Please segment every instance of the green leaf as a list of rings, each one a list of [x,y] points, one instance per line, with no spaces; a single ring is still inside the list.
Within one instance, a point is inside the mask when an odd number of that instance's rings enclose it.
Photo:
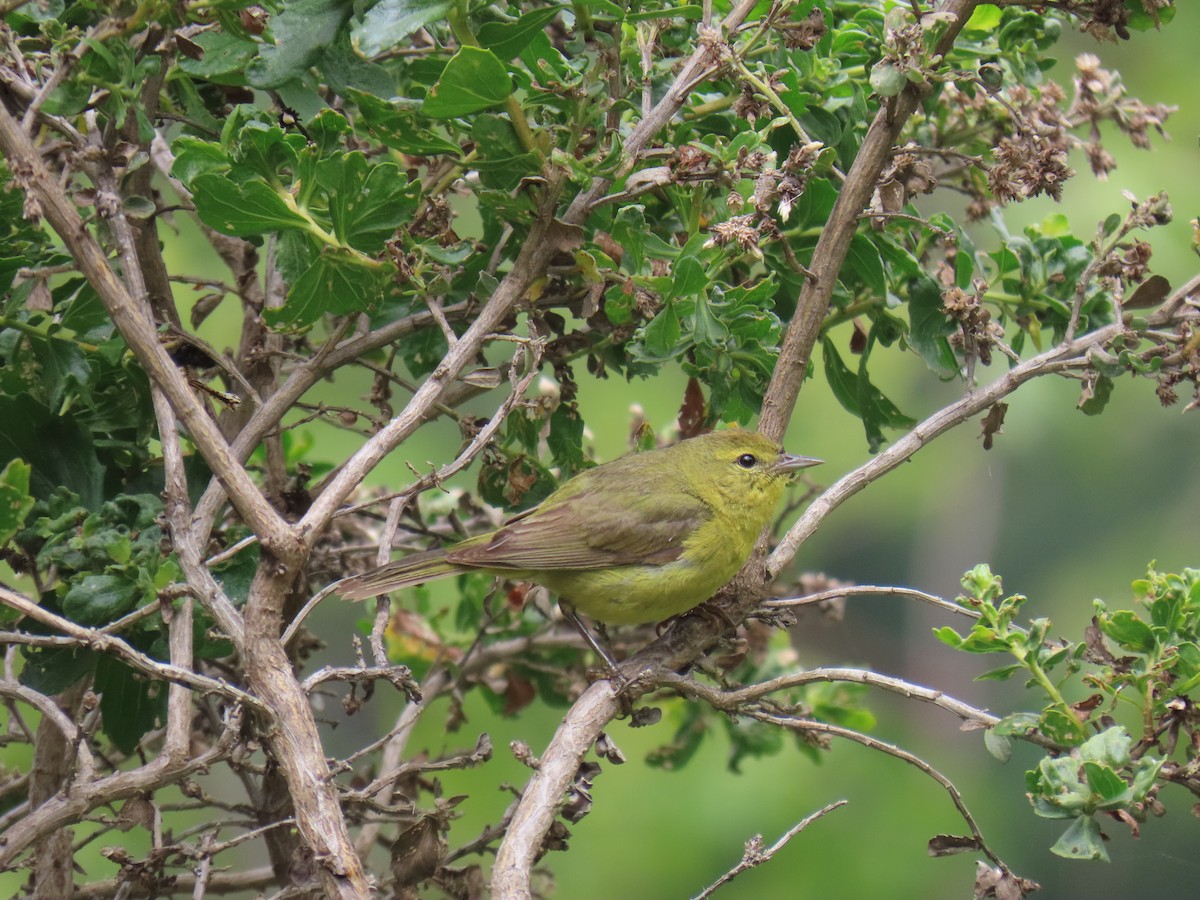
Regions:
[[[977,6],[964,27],[964,31],[991,31],[997,29],[1000,25],[1003,13],[1002,9],[997,6]]]
[[[310,325],[326,313],[341,314],[369,311],[382,298],[385,271],[381,268],[369,268],[353,257],[341,252],[326,250],[319,255],[316,260],[289,289],[283,308],[267,310],[264,315],[272,326],[296,328]]]
[[[857,376],[849,371],[828,338],[823,339],[823,356],[827,380],[835,396],[845,409],[862,420],[871,453],[876,452],[885,440],[882,431],[882,427],[899,428],[910,428],[916,421],[904,415],[869,379],[866,364],[876,331],[873,327],[867,350],[863,353]]]
[[[464,45],[449,61],[437,82],[429,91],[422,106],[422,111],[432,118],[452,118],[462,116],[501,104],[513,93],[513,83],[505,65],[492,51]]]
[[[547,445],[550,450],[556,465],[560,468],[562,479],[568,478],[583,468],[585,459],[583,449],[584,423],[574,403],[561,403],[550,416],[550,429],[547,436]]]
[[[1081,760],[1098,762],[1115,769],[1123,768],[1130,762],[1133,740],[1127,729],[1122,726],[1113,726],[1095,735],[1079,747],[1079,755]]]
[[[346,30],[340,30],[332,44],[327,47],[317,63],[325,81],[333,91],[344,96],[347,89],[357,89],[390,100],[396,92],[395,81],[386,68],[364,58],[355,48]]]
[[[444,356],[448,349],[446,338],[440,328],[431,326],[420,330],[396,342],[397,349],[406,366],[414,376],[423,377],[433,371]]]
[[[1125,6],[1130,12],[1127,24],[1131,28],[1142,31],[1146,31],[1157,28],[1162,24],[1167,24],[1174,18],[1176,11],[1176,6],[1166,6],[1152,13],[1147,11],[1147,6],[1140,0],[1126,0]]]
[[[40,368],[40,395],[46,399],[51,409],[59,409],[69,394],[87,386],[91,380],[91,369],[83,352],[77,344],[64,340],[31,340],[30,349]]]
[[[1014,675],[1024,671],[1024,667],[1019,664],[1014,664],[997,668],[983,673],[976,676],[974,680],[979,681],[991,680],[996,681],[1002,681],[1007,680]]]
[[[363,14],[360,22],[351,25],[351,37],[358,50],[365,56],[372,57],[402,43],[409,35],[433,21],[445,17],[451,6],[450,0],[381,0]]]
[[[70,620],[83,625],[99,625],[109,623],[131,609],[140,594],[138,586],[127,578],[113,575],[86,575],[70,588],[63,599],[63,612]]]
[[[1070,859],[1085,859],[1109,861],[1109,856],[1105,847],[1099,826],[1092,817],[1089,815],[1076,818],[1072,824],[1051,848],[1052,853]]]
[[[936,638],[943,643],[955,649],[960,649],[963,643],[963,638],[952,628],[947,625],[942,627],[933,629],[933,633]]]
[[[103,656],[97,661],[94,690],[101,695],[100,707],[104,732],[119,750],[131,754],[143,736],[165,719],[167,688],[163,682],[149,681],[138,675],[128,666],[112,657]]]
[[[879,97],[886,98],[896,96],[904,89],[908,82],[905,72],[888,60],[882,60],[871,69],[868,81],[872,89]]]
[[[612,325],[624,325],[633,322],[632,305],[633,297],[630,285],[618,282],[611,285],[605,293],[604,310],[606,317]]]
[[[853,415],[861,418],[857,395],[857,379],[844,363],[830,339],[822,338],[822,354],[826,379],[835,397],[842,406]]]
[[[621,268],[632,274],[638,274],[642,269],[645,258],[645,243],[648,227],[645,218],[645,208],[640,205],[630,205],[619,209],[610,228],[613,239],[625,250],[621,262]]]
[[[884,297],[887,292],[886,278],[880,252],[868,237],[857,232],[853,237],[846,258],[848,273],[853,275],[880,298]]]
[[[692,256],[683,256],[672,266],[671,280],[672,284],[671,297],[687,297],[696,296],[708,286],[709,280],[703,265],[699,260]]]
[[[1126,649],[1141,653],[1147,653],[1158,645],[1151,628],[1131,610],[1119,610],[1109,614],[1103,614],[1097,617],[1098,626],[1104,634]]]
[[[655,359],[666,359],[673,356],[681,338],[681,323],[677,312],[672,304],[668,304],[643,328],[643,340],[647,355]]]
[[[501,60],[511,60],[522,53],[533,40],[558,14],[561,7],[556,5],[524,13],[515,23],[487,22],[479,27],[477,37],[481,45],[491,51]]]
[[[335,235],[345,244],[365,253],[377,253],[397,229],[408,222],[417,205],[420,188],[419,182],[408,182],[394,163],[388,162],[368,166],[364,154],[357,152],[338,154],[322,160],[317,164],[317,180],[328,196],[329,213]]]
[[[1086,415],[1092,416],[1101,414],[1107,405],[1112,394],[1114,386],[1113,380],[1106,375],[1099,375],[1096,379],[1090,395],[1079,404],[1079,409]]]
[[[675,732],[671,743],[657,748],[649,752],[646,757],[647,766],[669,770],[676,770],[687,764],[699,749],[708,731],[708,722],[703,713],[703,707],[699,704],[690,703],[682,706],[682,718]]]
[[[26,661],[19,675],[19,683],[48,696],[60,694],[94,669],[98,656],[94,651],[81,648],[46,648],[26,651]]]
[[[258,53],[258,44],[216,29],[195,34],[191,39],[203,52],[202,58],[198,60],[180,55],[179,68],[186,73],[218,83],[239,85],[245,83],[245,71],[248,64]]]
[[[992,729],[997,735],[1008,736],[1023,736],[1035,730],[1039,722],[1039,718],[1036,714],[1023,712],[1008,715],[1001,719]]]
[[[984,740],[985,746],[989,753],[1002,763],[1007,763],[1012,755],[1013,746],[1011,738],[1006,735],[997,733],[994,729],[990,728],[984,730]]]
[[[197,176],[192,184],[197,212],[204,223],[224,234],[240,237],[256,236],[268,232],[290,229],[306,229],[311,223],[307,218],[289,207],[277,191],[263,181],[251,180],[239,185],[220,173],[208,173]]]
[[[259,58],[249,66],[246,72],[248,82],[255,87],[265,89],[278,88],[287,82],[300,79],[329,46],[334,43],[338,32],[349,19],[353,11],[353,0],[292,0],[269,22],[274,44],[260,45]]]
[[[14,396],[0,396],[0,422],[20,423],[20,427],[0,428],[0,462],[5,464],[14,459],[22,459],[31,466],[30,491],[35,498],[48,500],[60,486],[76,494],[87,509],[98,509],[103,501],[103,486],[105,471],[97,457],[91,433],[72,415],[56,416],[27,393]]]
[[[947,338],[956,328],[942,310],[943,303],[941,290],[933,279],[923,275],[911,280],[908,285],[910,322],[909,341],[930,369],[942,376],[951,376],[957,371],[958,366]]]
[[[1084,812],[1090,813],[1091,790],[1079,779],[1079,762],[1071,757],[1043,758],[1035,771],[1027,773],[1027,781],[1030,785],[1035,811],[1038,815],[1047,818],[1068,818]]]
[[[230,159],[218,144],[185,135],[173,142],[172,149],[175,155],[175,160],[172,166],[171,174],[182,181],[190,189],[195,178],[202,174],[227,170],[230,166]]]
[[[1088,784],[1093,793],[1097,796],[1099,806],[1103,807],[1108,805],[1119,804],[1130,796],[1129,786],[1112,768],[1095,762],[1085,761],[1081,766]]]
[[[34,506],[35,500],[29,493],[31,467],[21,459],[12,459],[0,473],[0,548],[2,548],[24,524],[27,516]]]

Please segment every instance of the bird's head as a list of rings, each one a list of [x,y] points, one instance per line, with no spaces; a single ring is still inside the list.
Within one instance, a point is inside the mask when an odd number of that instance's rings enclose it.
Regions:
[[[776,442],[757,432],[745,430],[731,429],[713,432],[684,441],[675,446],[679,453],[678,464],[687,480],[695,482],[696,488],[710,503],[735,505],[765,523],[796,471],[822,463],[819,459],[788,454]]]

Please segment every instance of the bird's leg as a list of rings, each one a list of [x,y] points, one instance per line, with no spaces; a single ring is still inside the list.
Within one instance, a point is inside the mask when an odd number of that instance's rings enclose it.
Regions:
[[[573,605],[560,597],[559,606],[565,619],[573,625],[588,645],[608,667],[610,676],[615,679],[617,675],[617,664],[609,650],[580,616]]]
[[[604,676],[612,685],[621,707],[621,718],[635,715],[633,695],[626,692],[636,681],[625,676],[618,670],[617,663],[603,640],[605,636],[602,623],[597,623],[597,628],[602,632],[598,636],[587,624],[577,612],[574,606],[560,597],[559,606],[565,618],[571,622],[586,642],[605,664],[607,671]]]

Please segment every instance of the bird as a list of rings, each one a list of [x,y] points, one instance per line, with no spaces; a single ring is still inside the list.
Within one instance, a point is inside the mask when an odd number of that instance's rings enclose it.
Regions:
[[[606,625],[635,625],[666,620],[708,600],[734,576],[746,562],[795,471],[822,463],[819,459],[787,454],[778,443],[756,431],[732,428],[701,434],[664,448],[631,453],[576,474],[536,506],[509,519],[498,528],[443,548],[412,554],[365,573],[344,579],[335,589],[344,599],[358,600],[443,577],[477,571],[514,580],[535,582],[554,592],[570,617],[572,608]]]

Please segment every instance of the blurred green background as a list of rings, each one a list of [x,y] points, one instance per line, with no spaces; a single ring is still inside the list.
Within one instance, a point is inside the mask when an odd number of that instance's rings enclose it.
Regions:
[[[1011,398],[1003,433],[989,453],[982,449],[977,425],[965,424],[836,511],[799,553],[797,569],[821,571],[849,582],[905,585],[953,597],[962,571],[982,561],[1004,576],[1007,590],[1029,595],[1028,615],[1052,617],[1060,634],[1080,640],[1095,596],[1120,606],[1131,603],[1129,585],[1154,558],[1163,570],[1200,565],[1197,535],[1200,483],[1196,462],[1200,414],[1160,408],[1150,383],[1124,380],[1103,416],[1088,418],[1077,411],[1078,386],[1067,382],[1032,383]],[[726,898],[962,898],[970,895],[976,857],[929,858],[925,844],[932,835],[965,831],[945,791],[913,768],[855,745],[836,743],[818,767],[793,749],[727,771],[728,742],[715,732],[688,766],[676,772],[649,769],[645,752],[670,740],[678,707],[667,704],[662,724],[638,730],[616,722],[610,734],[629,760],[623,767],[602,763],[592,813],[572,828],[571,851],[548,856],[560,898],[691,897],[737,862],[747,839],[759,832],[768,844],[806,815],[837,799],[851,802],[804,832],[765,866],[742,875],[720,893]],[[869,702],[881,721],[875,734],[923,757],[954,780],[995,850],[1021,874],[1042,883],[1044,898],[1125,897],[1147,890],[1189,892],[1200,874],[1193,848],[1200,828],[1183,793],[1165,791],[1166,817],[1149,822],[1136,842],[1121,825],[1108,826],[1112,864],[1067,862],[1048,853],[1062,825],[1035,817],[1024,797],[1023,773],[1040,755],[1023,746],[1005,766],[985,752],[980,734],[959,732],[956,719],[937,710],[877,694]],[[1181,107],[1169,123],[1171,142],[1155,139],[1153,152],[1133,150],[1119,134],[1107,138],[1120,166],[1105,183],[1093,180],[1081,156],[1060,205],[1039,200],[1006,212],[1011,229],[1063,212],[1082,236],[1109,213],[1129,208],[1120,193],[1170,191],[1176,221],[1152,234],[1156,270],[1178,286],[1200,269],[1187,220],[1200,214],[1200,112],[1192,69],[1200,6],[1183,1],[1170,28],[1115,45],[1072,36],[1061,46],[1059,71],[1069,78],[1075,53],[1091,52],[1122,73],[1132,95]],[[842,623],[806,616],[793,638],[804,666],[850,663],[934,687],[1000,714],[1033,706],[1016,686],[971,680],[994,662],[955,653],[931,638],[931,627],[956,623],[928,608],[897,599],[851,599]],[[479,731],[491,733],[497,756],[485,767],[442,776],[443,796],[467,794],[451,843],[468,839],[499,818],[512,796],[498,785],[522,785],[527,775],[506,749],[514,738],[542,751],[562,712],[535,704],[515,719],[497,719],[474,697],[460,732],[445,732],[445,703],[429,711],[409,747],[435,754],[471,748]],[[580,370],[580,404],[598,459],[625,451],[632,404],[659,430],[673,422],[685,384],[679,372],[650,382],[592,381]],[[828,484],[869,458],[860,426],[817,379],[805,386],[787,442],[789,449],[828,461],[813,477]],[[940,383],[913,357],[872,373],[904,413],[921,418],[957,396],[962,385]],[[409,482],[408,463],[444,462],[458,445],[457,428],[440,420],[426,427],[372,475],[371,484],[395,487]],[[384,691],[349,721],[335,702],[322,712],[339,726],[328,731],[331,755],[349,751],[392,726],[400,702]],[[311,665],[348,664],[361,610],[328,602],[310,623],[328,644]],[[338,461],[358,448],[362,437],[314,423],[301,431],[312,439],[311,460]],[[221,271],[215,258],[185,229],[167,259],[180,269]],[[340,377],[306,398],[355,406],[370,387],[366,378]],[[212,317],[203,334],[220,348],[234,342],[232,309]],[[100,876],[109,863],[88,860],[89,875]],[[1,885],[15,891],[21,879],[7,875]]]

